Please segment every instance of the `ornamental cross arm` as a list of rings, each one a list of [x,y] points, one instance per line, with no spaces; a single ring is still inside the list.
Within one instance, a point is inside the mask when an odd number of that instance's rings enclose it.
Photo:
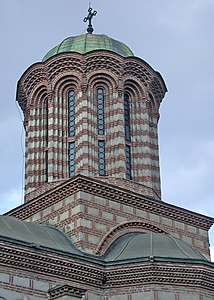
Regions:
[[[93,12],[91,7],[89,7],[88,11],[88,15],[82,20],[85,22],[89,21],[88,27],[87,29],[88,33],[92,34],[94,30],[92,26],[92,23],[91,22],[93,17],[96,16],[97,12],[97,11],[94,10]]]

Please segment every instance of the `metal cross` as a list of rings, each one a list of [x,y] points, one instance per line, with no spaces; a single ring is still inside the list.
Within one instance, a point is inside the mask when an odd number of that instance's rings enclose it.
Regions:
[[[92,26],[91,21],[94,15],[95,16],[97,13],[98,12],[94,10],[92,13],[92,9],[93,8],[89,7],[88,12],[87,18],[86,16],[83,20],[85,22],[89,21],[88,27],[87,30],[89,34],[92,34],[94,30]]]

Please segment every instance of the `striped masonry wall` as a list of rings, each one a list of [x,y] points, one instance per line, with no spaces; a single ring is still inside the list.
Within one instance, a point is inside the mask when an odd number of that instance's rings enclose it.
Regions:
[[[40,187],[47,182],[53,182],[64,179],[69,178],[69,167],[68,146],[70,142],[75,142],[75,173],[93,177],[99,176],[98,163],[98,141],[103,140],[105,144],[105,152],[106,176],[121,178],[126,178],[126,145],[130,145],[131,153],[131,178],[134,182],[143,184],[154,189],[156,193],[160,195],[160,180],[157,127],[159,106],[165,92],[163,83],[156,72],[142,61],[133,57],[131,63],[129,58],[122,58],[115,54],[108,52],[108,60],[112,60],[112,64],[103,62],[103,55],[99,50],[97,54],[87,54],[87,60],[81,54],[75,54],[82,62],[82,73],[75,68],[75,59],[70,53],[62,54],[62,60],[65,56],[68,62],[72,64],[70,68],[61,66],[59,56],[39,65],[40,70],[42,65],[48,70],[46,79],[43,71],[39,73],[43,78],[30,89],[31,75],[30,69],[21,80],[21,89],[26,93],[26,108],[24,109],[26,134],[26,158],[25,187],[26,195]],[[104,91],[104,109],[105,135],[98,135],[97,126],[97,100],[96,91],[100,86]],[[68,92],[72,89],[75,93],[75,136],[68,136]],[[124,97],[125,92],[129,95],[130,103],[130,119],[131,141],[127,142],[125,138]],[[150,84],[155,76],[160,85],[154,90],[154,85]],[[57,62],[62,69],[57,74],[55,68]],[[32,73],[35,74],[36,67],[34,64]],[[102,61],[102,71],[98,68]],[[162,85],[162,94],[159,90]],[[111,68],[113,63],[115,67]],[[93,57],[93,65],[91,59]],[[44,86],[46,84],[46,92]]]

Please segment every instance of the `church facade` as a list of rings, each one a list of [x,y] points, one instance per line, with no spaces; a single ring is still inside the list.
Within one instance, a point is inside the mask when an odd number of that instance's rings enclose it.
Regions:
[[[17,100],[24,114],[24,123],[26,134],[25,198],[25,203],[0,217],[0,245],[1,249],[0,264],[0,299],[15,300],[43,300],[47,299],[68,300],[80,299],[95,300],[214,300],[214,265],[210,260],[208,230],[212,226],[214,219],[164,202],[161,197],[158,143],[158,130],[159,108],[167,89],[163,79],[160,74],[144,61],[134,55],[126,45],[105,35],[88,34],[67,38],[47,53],[41,62],[34,64],[26,70],[19,80],[17,90]]]

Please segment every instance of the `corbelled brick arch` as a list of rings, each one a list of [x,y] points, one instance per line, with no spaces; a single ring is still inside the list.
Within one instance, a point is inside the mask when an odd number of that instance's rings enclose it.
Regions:
[[[47,73],[44,67],[41,63],[36,63],[27,69],[22,76],[18,82],[17,89],[17,99],[20,99],[19,103],[23,111],[24,115],[25,115],[27,107],[28,108],[29,108],[33,95],[35,95],[40,88],[40,86],[43,86],[48,87]]]
[[[42,108],[47,97],[48,93],[47,81],[46,83],[46,81],[41,83],[31,92],[30,98],[29,96],[28,106],[32,107]]]
[[[23,75],[20,80],[21,80],[22,86],[25,92],[25,95],[29,97],[30,97],[31,93],[41,84],[39,83],[46,83],[47,85],[47,74],[46,69],[45,69],[43,64],[39,63],[37,63],[30,67]]]
[[[80,85],[80,78],[77,77],[77,74],[74,75],[74,74],[70,72],[66,72],[66,74],[61,75],[63,76],[58,76],[53,80],[52,85],[52,92],[54,96],[59,97],[67,97],[67,91],[71,88],[78,90]]]
[[[133,78],[138,78],[142,84],[146,87],[147,91],[148,92],[152,93],[155,98],[155,101],[160,104],[167,90],[164,82],[162,77],[159,72],[156,71],[149,66],[146,62],[139,58],[134,57],[130,57],[125,59],[124,64],[124,79],[128,78],[131,76]]]
[[[99,70],[95,71],[92,71],[87,74],[86,78],[87,82],[87,86],[89,94],[94,96],[93,99],[94,102],[96,102],[96,91],[99,86],[103,86],[106,90],[106,96],[108,96],[108,98],[112,98],[113,97],[113,93],[116,92],[117,86],[118,86],[118,82],[117,77],[113,76],[115,75],[113,74],[107,70]]]
[[[33,120],[35,112],[32,110],[37,109],[43,109],[47,100],[48,96],[48,91],[46,82],[42,82],[33,90],[27,99],[23,104],[25,106],[24,115],[24,122],[25,128],[27,131],[28,121]],[[44,113],[42,110],[40,113]],[[31,126],[32,126],[32,124],[28,125]],[[32,130],[34,129],[32,128],[31,128]]]
[[[116,240],[121,236],[128,233],[134,232],[149,233],[147,232],[165,233],[163,230],[151,224],[140,221],[132,220],[134,221],[129,221],[121,223],[121,224],[116,226],[107,233],[103,238],[99,244],[95,252],[95,254],[100,255],[100,256],[104,255],[107,250],[115,240]]]

